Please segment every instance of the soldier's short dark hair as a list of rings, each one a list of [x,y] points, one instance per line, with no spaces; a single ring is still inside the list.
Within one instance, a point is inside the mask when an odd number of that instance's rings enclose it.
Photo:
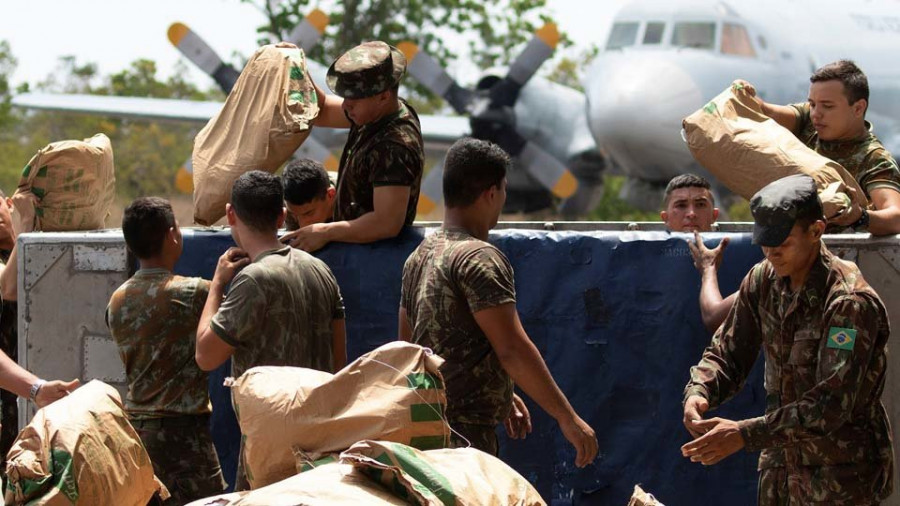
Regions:
[[[167,200],[157,197],[141,197],[132,201],[125,210],[122,221],[122,229],[127,248],[139,259],[153,258],[162,251],[163,244],[169,229],[175,226],[175,219],[171,205]]]
[[[679,175],[671,179],[666,188],[665,191],[663,203],[663,209],[668,206],[671,194],[674,190],[684,188],[702,188],[708,190],[712,189],[710,184],[704,177],[689,173]],[[710,190],[710,195],[711,203],[714,204],[714,198]]]
[[[863,72],[853,61],[843,59],[828,64],[821,67],[814,72],[810,78],[810,82],[814,83],[835,80],[839,80],[843,85],[845,95],[851,105],[862,99],[869,100],[869,87],[866,75]]]
[[[284,200],[294,205],[303,205],[315,200],[325,198],[331,182],[327,172],[320,162],[310,159],[298,159],[290,162],[285,168],[282,175],[282,181],[284,189]]]
[[[283,187],[280,178],[264,171],[254,170],[241,175],[234,183],[231,195],[231,205],[238,217],[248,226],[260,232],[273,232],[277,230],[278,220],[283,210]]]
[[[510,156],[497,145],[487,141],[466,137],[455,142],[448,151],[444,162],[443,185],[443,196],[446,207],[464,207],[472,204],[485,191],[492,187],[501,185],[512,163]]]

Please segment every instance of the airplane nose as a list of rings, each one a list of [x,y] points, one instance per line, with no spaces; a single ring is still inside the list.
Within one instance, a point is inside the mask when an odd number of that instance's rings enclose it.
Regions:
[[[589,125],[598,145],[603,147],[627,175],[645,180],[664,183],[673,177],[690,169],[694,161],[680,135],[682,119],[703,105],[703,97],[700,89],[690,75],[678,65],[659,59],[649,59],[633,52],[613,55],[609,54],[595,62],[595,68],[589,73],[590,81],[588,92]]]

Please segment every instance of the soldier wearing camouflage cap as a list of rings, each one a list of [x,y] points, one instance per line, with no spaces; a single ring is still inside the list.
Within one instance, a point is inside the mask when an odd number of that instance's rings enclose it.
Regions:
[[[682,446],[683,455],[705,465],[714,464],[743,448],[749,451],[762,451],[759,461],[758,503],[762,505],[812,504],[847,505],[872,505],[888,497],[892,491],[893,457],[891,429],[881,400],[886,370],[886,345],[890,332],[885,305],[863,278],[857,266],[834,256],[820,240],[826,226],[814,181],[804,174],[779,179],[760,190],[750,201],[754,221],[753,242],[762,246],[766,258],[752,269],[743,281],[735,305],[690,375],[684,394],[684,424],[696,439]],[[737,422],[720,418],[701,419],[706,411],[717,407],[740,391],[762,348],[765,360],[766,415]]]
[[[900,234],[900,169],[895,159],[873,132],[873,125],[865,119],[869,101],[869,87],[867,77],[855,63],[849,60],[839,60],[820,67],[811,76],[807,102],[785,106],[767,103],[758,98],[762,112],[789,130],[806,145],[818,153],[838,163],[857,179],[870,204],[869,209],[863,209],[856,205],[847,213],[829,220],[829,225],[852,228],[858,231],[868,231],[875,235]],[[744,81],[738,81],[747,87],[752,95],[756,95],[755,87]]]
[[[416,214],[424,163],[424,150],[419,119],[414,109],[398,96],[399,84],[406,70],[406,59],[399,50],[383,42],[373,41],[357,45],[337,59],[328,70],[326,84],[337,96],[320,97],[322,112],[316,124],[335,127],[350,127],[350,132],[340,162],[333,220],[329,223],[317,223],[285,235],[283,240],[298,248],[313,252],[331,241],[363,243],[396,236],[404,225],[411,225]]]

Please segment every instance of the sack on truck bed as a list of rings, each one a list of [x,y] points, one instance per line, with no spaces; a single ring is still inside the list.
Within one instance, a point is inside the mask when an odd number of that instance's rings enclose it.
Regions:
[[[449,427],[445,419],[446,397],[442,378],[438,369],[443,360],[426,349],[409,343],[392,342],[362,356],[334,375],[309,369],[288,367],[253,367],[238,378],[230,381],[235,410],[244,440],[244,464],[249,482],[254,489],[286,478],[296,473],[295,450],[322,454],[344,450],[362,439],[379,439],[404,443],[422,449],[443,448],[449,444]]]
[[[308,75],[306,61],[303,51],[296,47],[279,47],[267,45],[258,49],[242,71],[223,107],[196,136],[192,155],[194,220],[199,224],[211,225],[225,215],[225,205],[229,200],[234,181],[242,174],[257,169],[273,173],[287,160],[309,135],[312,123],[319,113],[316,91]]]
[[[74,231],[103,229],[115,196],[115,180],[113,151],[109,138],[101,133],[83,141],[69,140],[51,143],[37,152],[24,168],[18,187],[12,199],[18,233],[36,231]]]
[[[8,504],[53,505],[94,505],[145,506],[158,490],[165,499],[169,494],[155,476],[150,459],[139,437],[129,422],[116,389],[95,379],[65,397],[39,410],[31,421],[19,435],[8,454],[7,469],[8,481],[4,500]]]
[[[351,463],[360,471],[393,492],[398,497],[418,506],[441,506],[451,504],[477,504],[485,506],[503,506],[512,504],[526,506],[546,504],[539,494],[527,480],[498,458],[473,448],[447,449],[421,451],[403,444],[379,441],[360,441],[341,454],[341,461]]]
[[[810,176],[816,181],[826,217],[831,218],[849,211],[852,201],[865,208],[869,205],[865,194],[854,177],[839,164],[818,154],[806,146],[790,132],[765,115],[756,100],[748,94],[744,87],[735,83],[703,107],[683,120],[683,126],[688,146],[695,159],[730,190],[748,199],[767,184],[783,177],[802,173]]]

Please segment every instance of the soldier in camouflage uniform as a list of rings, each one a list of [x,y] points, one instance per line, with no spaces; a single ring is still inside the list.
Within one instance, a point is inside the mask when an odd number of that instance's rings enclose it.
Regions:
[[[111,295],[106,315],[107,324],[124,363],[128,385],[125,406],[131,421],[146,447],[156,473],[172,495],[169,503],[180,504],[224,492],[226,485],[212,440],[209,427],[211,409],[208,392],[208,375],[198,367],[194,360],[196,328],[209,291],[209,282],[200,278],[186,278],[171,273],[182,251],[182,237],[169,203],[162,198],[138,198],[127,207],[121,224],[128,249],[140,260],[140,269]]]
[[[226,214],[237,248],[230,248],[220,259],[210,286],[210,294],[197,330],[196,360],[203,370],[213,370],[231,357],[233,376],[238,377],[248,369],[257,366],[294,366],[334,372],[346,364],[344,307],[337,283],[327,264],[305,252],[280,244],[276,232],[285,220],[282,184],[278,177],[257,170],[241,175],[234,184],[230,203],[226,207]],[[238,464],[237,490],[247,489],[242,460]],[[225,287],[231,282],[226,296]]]
[[[841,60],[821,67],[812,74],[808,102],[786,106],[770,104],[758,99],[764,113],[792,132],[810,148],[840,164],[855,177],[865,192],[870,204],[869,209],[861,209],[855,205],[850,213],[829,221],[829,226],[836,225],[870,232],[874,235],[900,234],[900,171],[895,160],[874,134],[872,124],[865,120],[869,97],[869,88],[866,76],[852,61]],[[739,81],[755,96],[755,88],[744,81]]]
[[[284,239],[296,247],[312,252],[331,241],[364,243],[396,236],[404,225],[412,224],[416,214],[424,165],[424,150],[419,119],[414,109],[396,94],[406,67],[406,59],[399,50],[383,42],[374,41],[362,44],[350,50],[336,60],[328,70],[327,85],[343,101],[337,102],[324,102],[322,115],[328,116],[330,109],[341,108],[348,123],[329,126],[350,126],[350,132],[340,162],[333,223],[313,225],[287,235]]]
[[[317,223],[324,223],[332,221],[336,191],[336,182],[332,177],[333,173],[329,173],[320,162],[310,159],[292,160],[283,170],[282,181],[284,187],[285,205],[287,209],[285,228],[289,231]]]
[[[741,284],[738,299],[697,366],[693,367],[684,394],[684,423],[696,439],[682,447],[683,455],[708,466],[743,448],[762,452],[759,462],[760,473],[758,503],[762,505],[814,504],[843,505],[877,504],[891,493],[893,466],[892,437],[887,415],[880,399],[885,384],[886,344],[890,333],[886,310],[879,297],[863,278],[856,265],[833,256],[820,240],[826,226],[814,181],[806,175],[796,175],[772,183],[760,190],[750,202],[755,221],[753,241],[762,246],[766,259],[755,266]],[[714,409],[739,391],[762,349],[765,360],[766,415],[745,420],[700,419],[708,409]]]
[[[513,392],[513,382],[557,420],[564,434],[577,450],[576,464],[581,468],[595,459],[598,447],[594,431],[578,416],[554,381],[540,355],[525,333],[516,313],[513,269],[504,254],[487,242],[489,229],[496,225],[506,197],[506,172],[511,163],[509,156],[495,145],[481,140],[461,139],[447,153],[444,169],[444,226],[428,236],[406,261],[403,274],[399,318],[399,337],[432,349],[445,360],[441,370],[447,389],[447,418],[454,432],[450,441],[456,446],[472,446],[494,455],[498,453],[496,426],[505,421],[510,438],[524,437],[530,430],[530,420],[524,404]]]

